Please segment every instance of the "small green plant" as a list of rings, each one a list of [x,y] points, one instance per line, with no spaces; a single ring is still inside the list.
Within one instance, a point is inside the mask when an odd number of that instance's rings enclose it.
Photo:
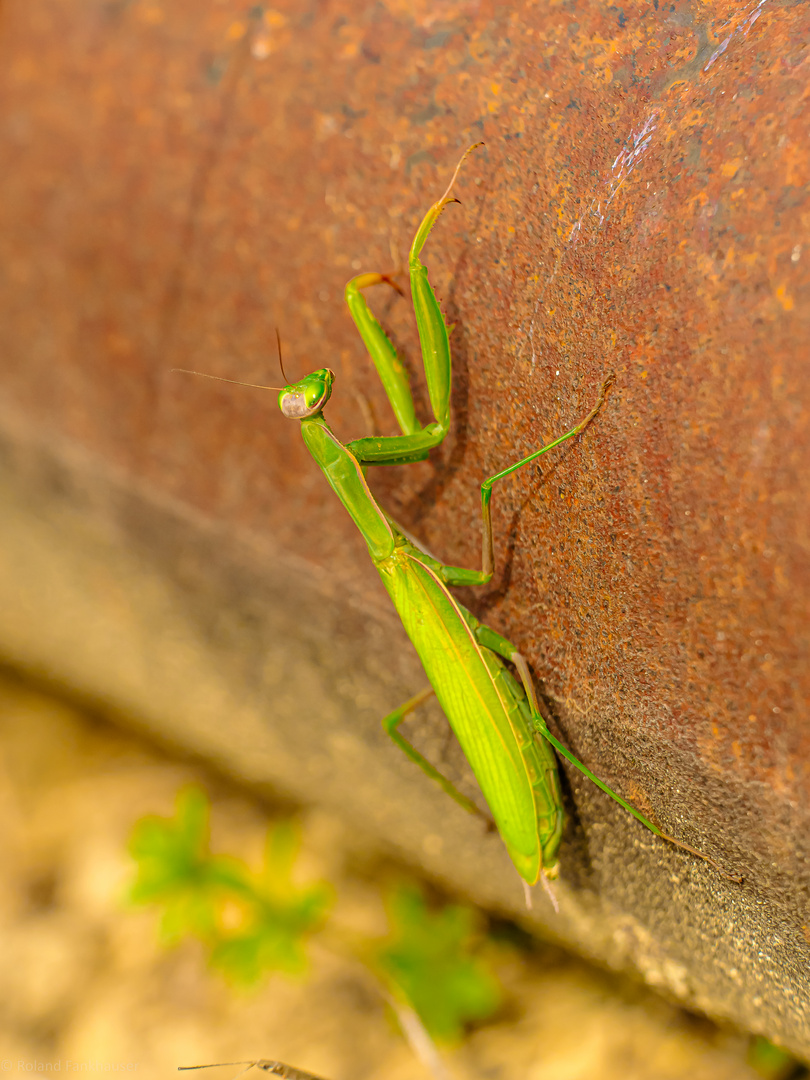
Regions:
[[[161,921],[161,936],[167,944],[173,944],[188,933],[208,941],[216,934],[219,909],[238,877],[238,864],[228,857],[212,856],[209,850],[208,805],[204,794],[197,789],[184,789],[177,797],[175,818],[168,819],[150,815],[137,823],[130,840],[129,851],[137,863],[137,876],[129,891],[129,899],[136,904],[159,903],[165,908]]]
[[[253,986],[272,972],[298,977],[306,972],[308,939],[325,928],[334,898],[333,886],[323,880],[303,887],[293,882],[301,835],[292,820],[276,821],[268,830],[263,867],[256,872],[240,859],[210,852],[209,804],[204,791],[194,786],[179,791],[173,818],[149,815],[136,823],[128,848],[138,867],[128,895],[132,904],[155,904],[162,908],[161,936],[168,946],[189,935],[201,940],[208,950],[211,965],[236,986]],[[384,986],[393,1001],[413,1009],[431,1037],[444,1043],[459,1040],[466,1025],[488,1019],[501,1004],[501,989],[485,955],[486,939],[475,911],[458,905],[431,907],[416,884],[389,887],[385,899],[390,931],[383,939],[347,943],[332,933],[336,948],[353,953]]]
[[[502,995],[499,983],[481,954],[482,934],[480,922],[472,909],[457,905],[447,905],[436,910],[429,909],[421,890],[410,883],[393,889],[385,899],[391,932],[371,950],[369,964],[389,987],[394,996],[401,995],[419,1016],[431,1036],[442,1043],[460,1040],[467,1024],[489,1018],[500,1006]]]
[[[747,1064],[766,1080],[797,1080],[808,1075],[808,1069],[787,1051],[779,1047],[762,1036],[753,1036],[750,1042],[747,1057]]]

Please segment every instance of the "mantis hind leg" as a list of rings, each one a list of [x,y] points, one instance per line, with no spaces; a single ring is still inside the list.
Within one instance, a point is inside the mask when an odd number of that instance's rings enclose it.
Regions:
[[[613,790],[590,770],[570,751],[552,735],[540,712],[533,680],[526,660],[513,644],[487,627],[480,624],[475,629],[476,637],[480,644],[512,663],[519,673],[532,713],[532,722],[536,733],[553,746],[556,751],[654,834],[681,849],[706,861],[724,877],[738,883],[743,880],[740,876],[727,872],[711,857],[665,833]]]
[[[484,819],[488,826],[492,825],[490,819],[468,798],[464,795],[441,773],[399,732],[398,727],[406,717],[427,700],[436,693],[431,686],[416,695],[384,718],[382,724],[384,729],[403,753],[437,783],[452,798],[467,811]]]

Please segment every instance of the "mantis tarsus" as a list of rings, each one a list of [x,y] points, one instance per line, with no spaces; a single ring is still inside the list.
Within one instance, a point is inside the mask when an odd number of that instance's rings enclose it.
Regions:
[[[540,712],[529,666],[513,644],[479,621],[452,596],[447,586],[485,585],[493,576],[494,552],[490,502],[494,484],[584,430],[601,409],[611,377],[606,380],[590,413],[572,429],[481,484],[483,538],[481,571],[445,565],[416,545],[379,506],[366,483],[365,470],[370,466],[405,464],[422,460],[447,437],[450,425],[451,359],[447,327],[420,255],[431,230],[445,206],[457,200],[450,194],[462,164],[476,144],[464,153],[443,196],[430,207],[419,225],[409,253],[409,277],[433,421],[423,426],[417,420],[408,378],[395,349],[365,301],[363,289],[391,280],[386,274],[362,273],[347,284],[345,292],[349,310],[376,368],[402,434],[361,438],[342,445],[326,423],[322,412],[332,392],[334,373],[325,367],[280,390],[279,405],[284,416],[299,421],[304,442],[365,539],[373,561],[417,651],[431,685],[384,719],[383,726],[400,748],[462,806],[477,813],[477,808],[426,760],[397,730],[403,719],[430,695],[435,694],[468,759],[515,867],[529,885],[541,876],[556,878],[564,818],[555,749],[655,834],[709,863],[725,876],[737,881],[708,856],[666,834],[602,782],[552,735]],[[519,681],[507,670],[504,660],[515,666]]]

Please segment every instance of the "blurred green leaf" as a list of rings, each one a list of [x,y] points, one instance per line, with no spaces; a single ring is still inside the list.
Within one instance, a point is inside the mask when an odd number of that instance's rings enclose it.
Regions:
[[[179,792],[173,818],[147,817],[137,823],[128,846],[138,868],[129,896],[133,903],[162,905],[162,936],[172,943],[187,933],[200,937],[210,950],[210,962],[233,983],[250,986],[273,970],[296,976],[307,969],[307,939],[322,927],[333,902],[333,889],[324,881],[298,887],[292,880],[300,848],[299,830],[292,821],[278,821],[268,829],[263,866],[257,873],[235,858],[211,854],[209,843],[209,804],[201,789],[192,787]],[[467,1024],[489,1018],[501,1004],[500,986],[481,952],[485,938],[475,911],[455,904],[432,910],[416,886],[402,885],[390,891],[386,901],[391,933],[376,944],[363,947],[370,965],[395,997],[415,1010],[431,1037],[444,1041],[459,1040]]]
[[[219,909],[228,891],[243,885],[244,875],[239,861],[226,856],[213,856],[209,850],[209,806],[204,792],[193,786],[180,791],[177,796],[175,817],[147,816],[135,824],[128,849],[137,864],[136,878],[129,891],[129,900],[135,904],[160,903],[165,907],[160,929],[167,942],[174,942],[186,934],[193,934],[207,940],[215,936]]]
[[[321,882],[299,888],[293,884],[292,875],[300,846],[300,836],[297,828],[292,821],[280,821],[269,828],[263,869],[252,881],[252,909],[246,929],[224,936],[212,952],[212,964],[235,982],[247,985],[255,983],[267,972],[276,970],[293,975],[302,974],[306,969],[305,939],[321,928],[333,901],[333,890],[327,883]]]
[[[372,965],[395,995],[405,999],[417,1013],[431,1036],[440,1041],[456,1041],[463,1035],[465,1024],[489,1018],[501,1003],[501,991],[497,979],[480,953],[482,934],[476,913],[467,907],[448,905],[434,911],[429,908],[420,890],[412,885],[398,886],[389,893],[386,904],[392,933],[374,949]]]
[[[264,865],[258,874],[252,873],[247,865],[235,858],[211,854],[209,846],[209,805],[204,792],[194,786],[179,792],[174,818],[146,817],[136,824],[128,848],[137,865],[136,878],[129,892],[130,901],[137,904],[155,903],[162,906],[161,937],[170,944],[190,933],[200,938],[209,946],[211,963],[232,981],[250,986],[271,970],[297,975],[306,969],[305,939],[322,926],[333,898],[331,887],[323,882],[300,888],[293,885],[292,876],[300,845],[298,830],[291,821],[280,822],[269,828]]]
[[[806,1071],[798,1060],[789,1053],[763,1037],[759,1036],[753,1036],[750,1042],[747,1057],[747,1063],[763,1077],[767,1080],[786,1080],[801,1075],[806,1075]]]

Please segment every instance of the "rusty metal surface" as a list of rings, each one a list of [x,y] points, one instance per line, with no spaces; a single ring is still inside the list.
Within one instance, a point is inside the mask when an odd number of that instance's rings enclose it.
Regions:
[[[772,988],[722,1001],[690,971],[682,996],[745,1023],[768,1012],[763,1028],[795,1046],[810,1047],[810,1032],[795,980],[807,957],[809,750],[807,457],[810,273],[807,125],[807,7],[790,3],[574,5],[280,3],[271,8],[230,3],[8,3],[0,11],[0,133],[5,161],[0,217],[0,385],[6,429],[53,449],[78,445],[102,473],[114,468],[144,503],[118,523],[162,567],[177,554],[156,527],[139,529],[151,506],[180,505],[232,538],[273,538],[274,550],[323,568],[349,607],[385,624],[384,601],[359,540],[270,396],[172,375],[175,365],[253,382],[277,382],[272,327],[281,328],[288,374],[328,363],[339,375],[329,421],[347,439],[366,432],[358,391],[367,392],[383,427],[389,416],[342,302],[342,285],[358,269],[390,269],[466,144],[484,138],[425,254],[452,323],[456,373],[453,435],[431,463],[381,472],[372,482],[392,511],[450,562],[474,566],[478,558],[477,482],[577,421],[589,409],[606,371],[617,372],[609,402],[587,435],[541,467],[506,483],[496,496],[499,573],[472,608],[525,651],[541,683],[553,722],[575,751],[666,827],[745,875],[744,896],[767,912],[755,931],[728,899],[728,937],[773,953]],[[603,799],[569,773],[569,801],[577,819],[568,843],[571,887],[594,888],[589,858],[610,905],[644,907],[645,894],[630,884],[638,859]],[[374,297],[397,343],[416,361],[415,333],[405,301]],[[612,828],[586,842],[605,814]]]

